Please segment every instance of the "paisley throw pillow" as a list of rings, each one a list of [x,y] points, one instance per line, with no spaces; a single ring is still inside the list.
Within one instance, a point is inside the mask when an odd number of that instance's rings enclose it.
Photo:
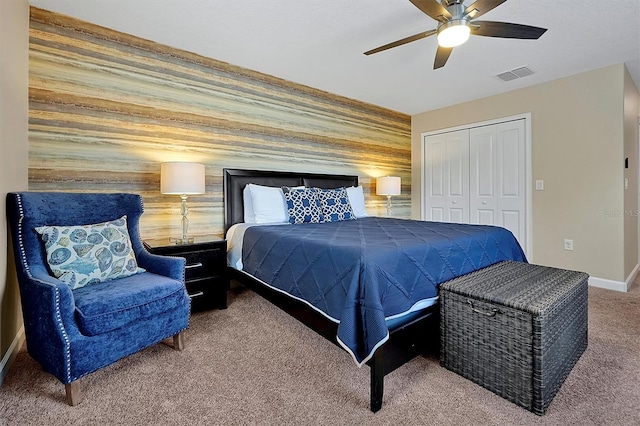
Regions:
[[[139,268],[132,248],[125,215],[118,219],[103,223],[75,226],[44,226],[35,228],[44,242],[47,255],[47,261],[51,271],[55,277],[66,283],[73,289],[79,288],[89,284],[125,277],[146,271]]]

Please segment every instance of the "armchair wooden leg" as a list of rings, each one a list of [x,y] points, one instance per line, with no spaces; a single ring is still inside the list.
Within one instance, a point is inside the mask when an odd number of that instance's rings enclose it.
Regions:
[[[82,396],[80,386],[78,381],[74,381],[65,385],[66,397],[67,402],[70,406],[74,406],[82,402]]]
[[[184,348],[184,332],[179,332],[173,336],[173,340],[174,348],[175,350],[182,351]]]

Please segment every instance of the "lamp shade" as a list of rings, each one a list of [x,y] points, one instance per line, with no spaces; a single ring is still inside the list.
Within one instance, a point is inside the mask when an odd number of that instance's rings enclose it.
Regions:
[[[160,192],[163,194],[176,194],[178,195],[205,194],[205,168],[204,164],[185,162],[168,162],[161,164],[161,175]]]
[[[401,177],[387,176],[385,177],[380,177],[376,179],[376,195],[401,195]]]

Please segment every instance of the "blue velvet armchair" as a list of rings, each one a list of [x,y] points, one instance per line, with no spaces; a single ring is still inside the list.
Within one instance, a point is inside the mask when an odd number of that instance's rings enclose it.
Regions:
[[[143,210],[141,196],[132,194],[57,193],[51,192],[24,192],[7,194],[7,212],[12,238],[20,291],[28,353],[48,372],[65,384],[67,402],[72,406],[82,401],[78,379],[126,356],[173,336],[174,349],[181,350],[183,345],[182,332],[189,326],[190,302],[184,284],[185,259],[150,254],[144,247],[139,232],[139,220]],[[95,224],[113,220],[125,216],[132,248],[139,267],[147,270],[130,276],[91,284],[75,289],[53,276],[41,236],[36,232],[35,227],[55,225],[68,226]]]

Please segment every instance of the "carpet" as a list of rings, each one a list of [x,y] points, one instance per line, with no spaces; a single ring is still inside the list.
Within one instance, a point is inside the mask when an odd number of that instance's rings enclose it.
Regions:
[[[357,424],[456,425],[625,425],[640,424],[640,285],[636,282],[627,294],[589,287],[589,346],[565,382],[544,416],[539,417],[501,398],[439,365],[437,354],[424,354],[386,376],[383,407],[376,415],[369,411],[369,367],[357,368],[348,354],[304,326],[251,291],[238,288],[230,293],[229,308],[193,314],[185,338],[185,351],[177,352],[168,344],[157,344],[80,380],[84,401],[74,408],[65,404],[63,385],[40,368],[24,349],[19,352],[0,390],[0,425],[137,425],[156,424],[179,425],[225,425],[314,424],[349,425]]]

